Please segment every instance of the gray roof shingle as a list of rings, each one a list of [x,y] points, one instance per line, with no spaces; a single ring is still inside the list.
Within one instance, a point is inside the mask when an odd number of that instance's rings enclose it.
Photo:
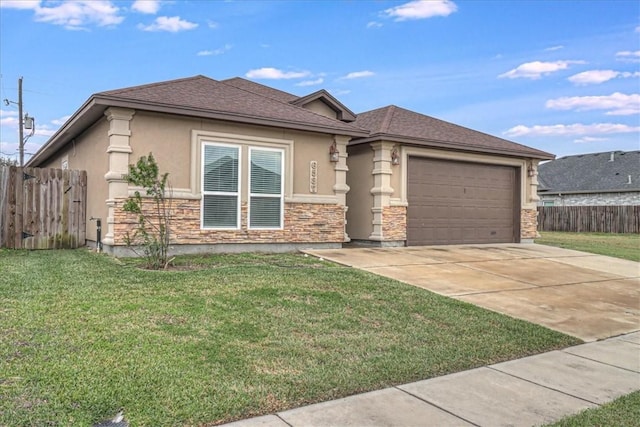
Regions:
[[[545,159],[553,159],[552,154],[487,134],[441,120],[392,105],[358,114],[354,124],[371,132],[370,137],[360,140],[354,140],[353,144],[369,141],[373,135],[391,141],[410,142],[416,145],[435,146],[471,151],[492,152]]]
[[[640,151],[616,151],[566,156],[540,165],[538,170],[539,178],[539,193],[586,193],[620,191],[640,191]]]

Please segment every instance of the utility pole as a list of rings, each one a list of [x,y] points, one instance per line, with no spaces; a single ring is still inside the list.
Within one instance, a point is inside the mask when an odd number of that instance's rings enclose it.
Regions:
[[[18,78],[18,102],[11,101],[8,99],[4,99],[5,106],[9,106],[11,104],[17,104],[18,108],[19,124],[18,122],[19,132],[19,142],[18,147],[19,153],[20,167],[24,166],[24,149],[26,141],[35,134],[35,119],[27,114],[23,116],[23,88],[22,90],[23,77]],[[25,127],[31,133],[25,137],[24,132]]]
[[[24,131],[23,127],[24,123],[23,114],[23,110],[22,87],[23,77],[21,76],[18,81],[18,99],[19,131],[19,153],[20,167],[24,166]]]

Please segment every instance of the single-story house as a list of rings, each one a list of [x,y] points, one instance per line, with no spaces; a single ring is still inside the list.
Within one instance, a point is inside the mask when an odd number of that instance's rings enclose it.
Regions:
[[[92,95],[29,161],[27,166],[79,169],[87,171],[87,217],[103,218],[103,246],[108,253],[126,253],[125,234],[134,228],[136,219],[122,210],[123,203],[135,190],[122,178],[131,163],[152,152],[163,172],[168,172],[172,188],[173,209],[172,246],[173,252],[220,251],[281,251],[312,247],[338,247],[350,241],[379,246],[511,242],[531,241],[536,235],[537,215],[537,166],[539,161],[553,159],[554,155],[394,106],[355,114],[324,89],[301,97],[240,78],[219,81],[203,76],[192,77],[102,92]],[[89,225],[87,239],[95,244],[96,231]]]
[[[640,205],[640,151],[614,151],[567,156],[540,164],[539,169],[539,181],[538,192],[541,206],[591,206],[614,205]]]

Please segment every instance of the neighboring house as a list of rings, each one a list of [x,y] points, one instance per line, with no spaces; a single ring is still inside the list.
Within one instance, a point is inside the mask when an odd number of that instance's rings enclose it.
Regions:
[[[539,205],[544,206],[588,206],[611,205],[640,205],[640,151],[615,151],[562,157],[555,160],[540,164],[538,194],[540,198]]]
[[[173,205],[172,252],[222,251],[283,251],[307,247],[338,247],[351,240],[378,246],[529,241],[536,236],[537,162],[554,158],[551,154],[393,106],[356,115],[325,90],[300,97],[240,78],[218,81],[202,76],[94,93],[29,161],[27,166],[81,169],[88,171],[87,217],[103,218],[104,250],[116,254],[126,253],[125,234],[134,228],[136,219],[122,210],[123,201],[135,191],[123,178],[128,166],[152,151],[163,172],[168,172],[172,188]],[[95,243],[96,231],[89,226],[87,238]]]

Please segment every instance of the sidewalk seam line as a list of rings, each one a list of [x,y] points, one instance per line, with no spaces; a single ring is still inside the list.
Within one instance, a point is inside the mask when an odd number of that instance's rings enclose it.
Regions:
[[[434,407],[455,417],[476,427],[480,427],[480,425],[466,419],[461,416],[454,413],[438,405],[427,400],[408,391],[403,389],[399,388],[401,386],[394,386],[393,388],[398,390],[422,402]],[[429,380],[424,380],[427,381]]]
[[[275,413],[274,415],[278,418],[284,423],[288,426],[291,427],[293,427],[293,425],[288,422],[280,416],[280,413]]]
[[[511,373],[505,372],[491,366],[486,367],[495,371],[521,380],[538,386],[550,390],[555,391],[562,394],[593,404],[597,405],[599,408],[603,404],[596,402],[594,402],[585,398],[573,395],[573,394],[542,384],[540,384],[531,380],[526,379]]]
[[[559,351],[569,355],[578,357],[583,359],[602,364],[606,366],[608,366],[624,370],[625,371],[633,373],[640,375],[640,371],[637,371],[608,363],[585,356],[569,352],[567,349],[564,349]],[[567,348],[570,349],[571,347]]]

